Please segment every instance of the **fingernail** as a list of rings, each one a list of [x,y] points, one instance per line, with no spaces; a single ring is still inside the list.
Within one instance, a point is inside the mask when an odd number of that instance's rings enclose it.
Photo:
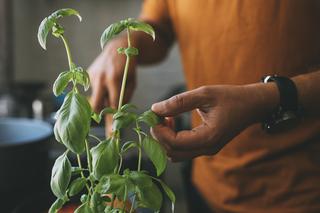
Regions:
[[[152,103],[151,109],[154,113],[155,112],[157,111],[157,107],[158,103],[154,103],[153,105]]]

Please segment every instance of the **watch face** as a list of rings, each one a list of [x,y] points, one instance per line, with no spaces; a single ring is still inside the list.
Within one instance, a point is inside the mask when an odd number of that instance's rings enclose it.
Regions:
[[[276,119],[272,122],[268,123],[266,127],[268,132],[271,133],[280,133],[291,129],[295,127],[300,123],[300,119],[296,114],[295,112],[291,111],[285,111],[287,112],[280,113]]]

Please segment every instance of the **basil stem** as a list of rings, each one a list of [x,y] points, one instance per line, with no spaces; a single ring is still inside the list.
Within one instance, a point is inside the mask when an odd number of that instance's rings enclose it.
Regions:
[[[138,137],[139,142],[138,153],[138,165],[137,170],[139,171],[141,170],[141,166],[142,152],[142,139],[140,131],[140,127],[137,121],[136,122],[136,126],[137,132],[136,130]]]
[[[70,50],[68,43],[66,39],[63,35],[60,35],[60,37],[62,40],[64,44],[66,50],[68,61],[70,71],[71,69],[72,71],[72,67],[73,61],[72,63],[72,58]]]
[[[124,94],[125,90],[126,83],[128,72],[130,60],[130,55],[126,54],[126,61],[124,71],[122,83],[121,88],[119,102],[118,106],[118,110],[119,112],[123,103]],[[131,46],[130,35],[130,30],[127,26],[127,32],[128,44],[128,48],[132,47]]]
[[[81,159],[79,154],[77,154],[77,159],[79,168],[81,169],[80,173],[82,178],[85,178],[84,174],[82,169],[83,169],[81,162]],[[86,182],[86,187],[88,191],[89,194],[91,194],[91,191],[89,186]]]

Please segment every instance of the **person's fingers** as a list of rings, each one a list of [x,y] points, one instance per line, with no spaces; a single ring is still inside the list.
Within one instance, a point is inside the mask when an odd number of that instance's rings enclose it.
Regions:
[[[175,122],[173,117],[165,117],[164,122],[164,124],[173,130],[175,130]]]
[[[117,81],[109,81],[108,83],[107,81],[107,85],[109,93],[109,101],[110,107],[111,107],[116,109],[118,106],[119,98],[121,87],[121,82]]]
[[[109,99],[110,107],[115,108],[119,107],[118,106],[121,89],[121,82],[119,81],[109,81],[107,85],[108,87],[109,95]],[[127,83],[123,100],[123,104],[127,103],[129,101],[133,94],[135,86],[134,82],[131,82],[131,81]]]
[[[94,111],[97,112],[101,111],[104,105],[104,101],[107,97],[107,95],[108,95],[104,85],[103,78],[97,77],[95,77],[91,82],[92,88],[92,92],[90,100],[91,105]]]
[[[217,140],[216,137],[215,130],[207,125],[203,124],[191,130],[185,130],[177,132],[177,133],[167,126],[161,124],[152,128],[152,133],[159,141],[161,143],[168,149],[175,150],[188,150],[201,149],[210,148],[207,143],[209,141],[213,141]]]
[[[177,162],[191,159],[201,155],[205,155],[214,154],[214,150],[199,146],[199,147],[191,149],[186,150],[177,148],[172,148],[172,144],[164,142],[164,137],[158,136],[157,135],[158,132],[153,130],[152,132],[152,136],[158,140],[162,144],[166,151],[168,157],[170,161],[175,162]],[[175,121],[171,118],[165,118],[164,123],[164,125],[168,127],[172,130],[173,130],[173,121]]]
[[[201,106],[205,100],[205,95],[201,90],[200,88],[194,90],[188,91],[174,96],[166,100],[156,103],[152,105],[151,110],[160,116],[174,116],[181,113],[185,112],[190,111]]]
[[[200,150],[184,151],[179,151],[171,150],[167,150],[167,155],[170,161],[174,162],[178,162],[192,159],[199,156],[204,155],[208,155],[213,154],[215,153],[211,153],[210,150],[206,149],[198,149]]]
[[[113,119],[113,115],[109,114],[108,113],[105,117],[105,130],[106,136],[109,136],[107,137],[111,136],[113,130],[112,127]]]
[[[165,117],[163,121],[162,120],[162,125],[166,126],[172,130],[173,131],[175,130],[175,126],[174,119],[171,117]],[[155,127],[150,129],[150,133],[152,136],[154,138],[158,140],[159,140],[157,136],[156,134],[155,136],[154,132],[156,132],[157,135],[157,132],[158,131],[154,131],[154,129]],[[170,150],[171,149],[170,146],[165,143],[161,143],[161,144],[166,150]]]
[[[212,155],[217,153],[224,146],[221,140],[209,141],[213,139],[211,137],[207,137],[207,140],[202,142],[198,141],[185,141],[186,143],[177,142],[172,140],[172,135],[173,130],[167,126],[161,127],[158,126],[159,129],[155,128],[152,129],[152,133],[153,137],[157,139],[162,145],[165,149],[169,160],[173,162],[177,162],[192,159],[199,156],[204,155]],[[189,134],[190,131],[201,132],[197,129],[203,128],[200,125],[199,127],[189,131],[184,131],[176,133],[176,137],[182,137],[178,134]],[[169,124],[164,124],[167,125]]]
[[[124,103],[122,104],[128,103],[133,95],[135,88],[136,84],[135,86],[135,81],[130,79],[131,80],[127,82],[126,89],[124,96]]]
[[[136,57],[132,57],[129,64],[129,68],[126,85],[126,90],[124,96],[124,103],[128,103],[133,95],[134,91],[136,87],[136,68],[137,64]]]

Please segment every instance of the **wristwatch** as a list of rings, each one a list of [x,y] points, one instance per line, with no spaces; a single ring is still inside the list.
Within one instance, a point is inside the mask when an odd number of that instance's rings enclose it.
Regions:
[[[299,124],[301,119],[302,113],[302,108],[299,106],[297,89],[295,84],[290,78],[274,75],[270,75],[262,77],[262,82],[265,83],[274,82],[277,86],[280,96],[280,103],[270,116],[262,123],[262,127],[266,132],[271,133],[276,133],[291,129]]]

